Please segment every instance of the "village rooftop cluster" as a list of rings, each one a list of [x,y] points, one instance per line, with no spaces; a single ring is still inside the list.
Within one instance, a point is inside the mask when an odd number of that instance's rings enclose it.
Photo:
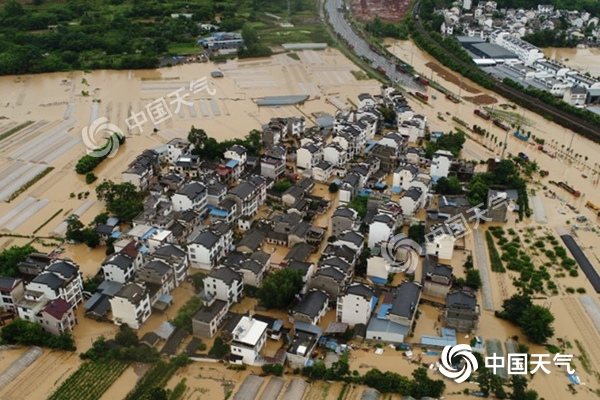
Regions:
[[[195,272],[205,272],[203,290],[196,294],[204,304],[192,317],[193,335],[200,338],[222,337],[231,344],[230,362],[256,365],[280,363],[296,368],[312,365],[315,347],[353,327],[355,338],[399,345],[411,336],[422,297],[445,308],[440,330],[409,341],[436,347],[456,344],[457,332],[474,333],[480,316],[474,289],[465,286],[453,290],[453,271],[450,264],[455,252],[465,248],[464,235],[444,222],[473,210],[464,196],[436,196],[431,185],[442,177],[454,177],[467,183],[474,175],[474,165],[453,157],[450,151],[438,150],[429,161],[417,144],[427,133],[427,118],[414,112],[400,92],[384,85],[379,94],[360,94],[356,110],[341,112],[328,119],[329,127],[307,129],[304,117],[274,118],[263,127],[264,148],[260,157],[251,156],[241,144],[230,147],[219,162],[202,160],[191,152],[193,145],[179,137],[158,148],[145,150],[122,172],[122,180],[148,192],[144,208],[129,227],[113,217],[94,227],[104,243],[112,237],[115,252],[97,267],[104,279],[95,293],[84,293],[83,279],[76,260],[60,259],[60,253],[34,253],[18,266],[20,278],[0,278],[0,307],[55,334],[71,331],[78,322],[73,310],[83,306],[86,317],[139,330],[153,313],[166,313],[173,304],[171,292]],[[269,310],[236,314],[229,310],[244,298],[246,287],[260,287],[265,277],[281,269],[299,270],[304,284],[288,310],[288,322],[270,314]],[[399,250],[390,261],[380,251],[405,225],[424,224],[428,235],[423,247],[422,280],[413,280],[416,271],[402,268],[410,255]],[[166,321],[158,330],[145,334],[141,341],[155,347],[163,339],[173,353],[186,336]],[[378,105],[394,110],[398,124],[381,136],[383,120]],[[332,211],[331,201],[317,194],[316,185],[327,187],[334,184],[340,205]],[[495,222],[506,222],[512,207],[492,207],[490,202],[488,216]],[[285,341],[275,356],[261,354],[267,340]],[[393,287],[389,277],[404,270],[408,279]],[[293,183],[283,193],[272,189],[283,178]],[[358,198],[367,199],[364,214],[351,207]],[[276,247],[287,252],[281,263],[271,260]],[[329,312],[335,314],[335,322],[321,327],[323,318]],[[318,225],[315,221],[322,215],[331,215],[328,226]],[[517,194],[507,190],[499,194],[514,201]],[[357,278],[356,267],[366,268],[365,278]],[[416,217],[421,210],[427,209],[425,221]],[[490,199],[499,196],[498,190],[490,190]],[[438,140],[445,134],[437,132],[431,139]]]

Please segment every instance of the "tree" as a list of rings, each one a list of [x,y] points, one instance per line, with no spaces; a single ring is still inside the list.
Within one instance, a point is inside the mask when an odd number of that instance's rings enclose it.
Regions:
[[[503,311],[495,313],[497,317],[505,319],[515,324],[519,324],[519,322],[522,318],[524,311],[529,308],[533,305],[530,297],[522,295],[516,294],[511,297],[503,302]]]
[[[192,124],[192,126],[189,133],[187,138],[190,143],[196,148],[198,149],[202,149],[208,138],[206,132],[202,129],[195,128]]]
[[[278,193],[283,193],[287,190],[292,186],[293,186],[293,182],[287,179],[286,179],[276,182],[273,186],[273,191],[277,192]]]
[[[538,344],[543,344],[554,335],[554,328],[551,326],[555,319],[554,315],[550,311],[550,310],[544,307],[536,305],[533,305],[525,309],[519,320],[519,324],[521,327],[523,334],[532,342]]]
[[[440,195],[454,195],[461,194],[463,190],[462,189],[462,185],[459,180],[455,177],[445,178],[447,177],[440,177],[434,187],[435,192]]]
[[[267,308],[274,308],[287,309],[294,298],[296,294],[300,293],[303,286],[303,276],[301,271],[287,268],[276,271],[264,280],[262,287],[257,291],[257,296],[261,304]]]
[[[125,222],[129,222],[139,214],[143,209],[144,194],[136,189],[134,185],[128,182],[116,184],[109,180],[105,180],[96,187],[96,194],[98,199],[106,202],[106,207],[108,211],[117,216]]]
[[[0,331],[0,342],[7,344],[19,344],[29,346],[40,346],[64,350],[72,351],[76,350],[74,339],[70,333],[64,333],[58,336],[52,334],[43,330],[41,325],[23,320],[18,318],[9,324],[3,327]]]
[[[138,334],[134,330],[130,328],[128,324],[124,323],[119,327],[119,331],[115,336],[115,341],[119,344],[126,347],[136,346],[139,342]]]
[[[418,244],[421,244],[425,242],[425,226],[426,225],[418,223],[420,224],[414,224],[409,227],[408,233],[408,237],[412,240]]]
[[[201,308],[203,304],[202,300],[198,297],[194,296],[187,301],[178,311],[175,318],[170,322],[175,326],[186,330],[191,333],[193,331],[192,320],[193,315]]]
[[[18,272],[18,264],[21,262],[26,260],[30,253],[38,251],[30,245],[26,245],[24,246],[13,246],[0,252],[0,276],[11,277],[17,276]]]
[[[339,189],[339,185],[334,182],[332,182],[329,186],[328,190],[329,190],[330,193],[337,193]]]
[[[196,273],[192,275],[191,274],[190,278],[194,287],[194,289],[198,292],[202,290],[204,286],[204,282],[203,281],[206,276],[206,274],[200,273]]]
[[[482,283],[482,281],[480,275],[479,270],[473,269],[468,269],[466,273],[465,285],[466,285],[473,288],[473,289],[477,290],[481,287]]]
[[[221,337],[220,336],[215,339],[213,346],[210,350],[208,354],[213,357],[219,359],[221,359],[225,357],[230,351],[230,346],[223,343],[223,341]]]
[[[258,43],[259,38],[257,33],[254,29],[250,24],[244,24],[243,28],[242,29],[242,36],[246,47],[249,47],[253,45]]]
[[[427,373],[427,369],[421,367],[412,372],[413,382],[411,386],[410,395],[416,398],[428,397],[439,398],[442,394],[445,388],[445,383],[441,380],[434,380],[428,377]]]
[[[365,217],[367,210],[368,197],[366,196],[355,196],[348,204],[347,206],[357,211],[359,218],[363,219]]]

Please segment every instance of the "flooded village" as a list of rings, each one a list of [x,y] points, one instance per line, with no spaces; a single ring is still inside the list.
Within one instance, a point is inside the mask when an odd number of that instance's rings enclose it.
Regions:
[[[16,317],[39,324],[52,334],[72,333],[76,352],[12,344],[0,348],[0,399],[85,398],[133,398],[154,385],[186,399],[403,399],[399,394],[380,394],[356,378],[388,371],[413,379],[414,371],[424,371],[428,386],[442,380],[444,399],[462,399],[481,393],[478,382],[457,383],[440,372],[442,348],[466,343],[479,353],[571,353],[579,384],[574,384],[564,367],[548,363],[549,374],[537,372],[528,384],[544,399],[592,399],[599,394],[600,327],[596,279],[580,263],[571,265],[566,237],[573,238],[592,270],[598,266],[598,145],[455,75],[408,41],[389,41],[388,50],[411,62],[415,69],[462,99],[454,103],[429,85],[425,101],[369,78],[335,48],[299,50],[258,59],[185,64],[156,70],[72,72],[0,77],[3,96],[0,110],[0,244],[2,250],[30,244],[37,250],[18,264],[18,278],[0,277],[4,330]],[[524,291],[555,316],[553,335],[545,345],[533,344],[518,326],[496,316],[506,300]],[[511,183],[483,187],[482,203],[474,204],[464,191],[476,177],[506,166],[501,159],[508,159],[526,183],[526,205]],[[100,148],[115,131],[89,128],[102,116],[126,138],[93,170],[94,180],[74,171],[90,140]],[[102,358],[99,350],[123,349],[124,325],[135,331],[135,347],[165,363],[123,360]],[[525,140],[477,115],[476,110],[501,116],[529,133]],[[520,260],[531,262],[529,275],[511,267],[508,242],[517,243]],[[554,56],[578,66],[600,57],[594,49],[583,51],[583,62],[570,52]],[[64,239],[75,232],[93,232],[99,243]],[[121,206],[142,192],[140,211]],[[210,147],[238,139],[215,157]],[[440,180],[458,185],[457,194],[438,184]],[[464,134],[464,144],[447,139]],[[474,124],[490,134],[477,135]]]

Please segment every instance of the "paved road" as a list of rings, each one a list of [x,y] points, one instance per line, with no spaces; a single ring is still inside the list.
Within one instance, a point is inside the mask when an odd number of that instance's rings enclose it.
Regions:
[[[476,260],[482,283],[482,294],[483,308],[486,310],[495,310],[490,277],[490,270],[486,253],[486,244],[483,238],[482,231],[478,228],[473,230]]]
[[[358,56],[365,57],[371,62],[372,67],[376,69],[380,67],[386,71],[386,75],[390,80],[403,86],[407,89],[418,90],[422,89],[421,85],[415,82],[413,76],[396,71],[396,66],[384,57],[371,49],[369,44],[364,40],[354,31],[342,12],[339,10],[344,6],[342,0],[325,0],[325,8],[327,12],[329,20],[335,32],[342,38],[354,47],[354,51]]]

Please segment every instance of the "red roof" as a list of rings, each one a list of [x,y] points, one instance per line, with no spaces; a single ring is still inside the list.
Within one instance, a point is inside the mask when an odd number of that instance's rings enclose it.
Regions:
[[[62,320],[63,316],[67,312],[71,309],[71,305],[67,302],[61,298],[57,298],[48,302],[47,306],[42,310],[46,312],[58,320]]]
[[[132,241],[124,247],[124,248],[119,252],[128,256],[132,259],[134,260],[136,259],[139,252],[137,247],[135,241]]]

